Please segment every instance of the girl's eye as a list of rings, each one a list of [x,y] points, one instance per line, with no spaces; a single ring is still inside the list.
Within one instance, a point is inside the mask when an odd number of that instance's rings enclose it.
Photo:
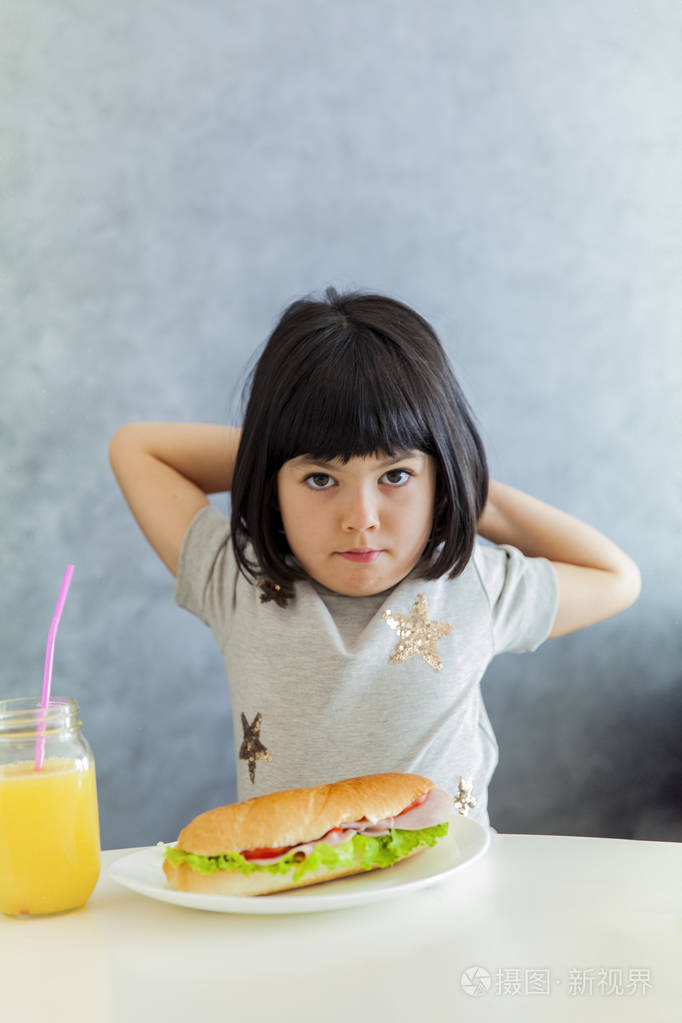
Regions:
[[[305,477],[305,482],[312,490],[321,490],[328,489],[334,484],[334,480],[330,475],[322,473],[314,473]]]
[[[401,469],[392,469],[385,473],[382,479],[386,481],[391,486],[395,487],[405,485],[412,474],[409,470]]]

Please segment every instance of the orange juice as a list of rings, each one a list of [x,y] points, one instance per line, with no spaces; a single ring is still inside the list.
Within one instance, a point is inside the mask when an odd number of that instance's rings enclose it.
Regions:
[[[100,871],[99,825],[94,760],[87,757],[76,759],[49,757],[40,771],[36,771],[34,760],[0,765],[0,911],[9,915],[29,915],[57,913],[83,906],[95,887]]]

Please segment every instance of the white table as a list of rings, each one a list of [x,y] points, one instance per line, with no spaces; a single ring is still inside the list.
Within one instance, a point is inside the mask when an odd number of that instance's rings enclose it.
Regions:
[[[90,1023],[175,1023],[327,1021],[456,1021],[645,1021],[649,1023],[679,1023],[682,1018],[682,844],[557,837],[496,835],[486,856],[437,885],[374,904],[339,911],[290,916],[235,916],[180,908],[137,895],[108,879],[107,866],[130,849],[104,853],[102,875],[90,902],[82,911],[54,918],[18,921],[0,916],[0,1019],[18,1023],[61,1023],[66,1020]]]

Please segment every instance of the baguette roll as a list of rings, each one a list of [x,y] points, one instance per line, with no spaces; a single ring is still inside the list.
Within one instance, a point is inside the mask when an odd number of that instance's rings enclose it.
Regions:
[[[176,889],[207,894],[244,895],[266,894],[317,883],[387,865],[390,859],[375,864],[367,860],[368,841],[355,843],[356,836],[378,822],[386,824],[379,834],[394,836],[401,823],[392,821],[417,801],[426,801],[435,784],[428,779],[414,774],[387,773],[358,777],[313,787],[281,791],[211,810],[196,817],[180,833],[176,848],[185,859],[179,860],[176,850],[168,849],[163,868],[169,883]],[[244,861],[272,851],[281,851],[280,862],[295,847],[312,843],[319,846],[328,833],[349,824],[348,836],[342,848],[331,840],[325,852],[335,845],[342,851],[336,866],[333,852],[326,863],[310,859],[309,868],[300,866],[313,847],[308,845],[305,852],[297,851],[295,863],[282,862],[277,869],[259,865],[270,861],[258,859],[258,868]],[[403,859],[419,852],[436,841],[430,837],[412,849],[409,840],[394,858]],[[435,790],[432,795],[440,794],[437,824],[445,825],[450,815],[443,808],[450,798],[441,790]],[[395,841],[390,837],[373,839],[375,843]],[[244,868],[233,865],[236,858]]]

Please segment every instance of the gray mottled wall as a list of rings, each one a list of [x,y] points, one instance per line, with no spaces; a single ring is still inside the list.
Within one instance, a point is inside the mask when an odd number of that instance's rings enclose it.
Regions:
[[[670,0],[440,2],[180,0],[94,4],[81,0],[8,0],[0,25],[2,219],[0,469],[0,696],[39,694],[47,629],[66,562],[77,565],[55,652],[55,693],[77,697],[98,767],[103,843],[110,848],[172,839],[191,815],[235,796],[228,688],[211,633],[172,603],[172,580],[139,533],[108,470],[107,443],[117,426],[132,419],[234,419],[239,387],[253,355],[290,299],[331,284],[382,290],[413,305],[437,327],[481,422],[494,475],[587,519],[630,552],[642,567],[644,588],[638,605],[617,618],[547,644],[533,655],[505,656],[493,663],[483,686],[503,754],[491,793],[492,822],[501,830],[680,839],[682,680],[679,567],[682,526],[680,283],[682,276],[681,7]]]

